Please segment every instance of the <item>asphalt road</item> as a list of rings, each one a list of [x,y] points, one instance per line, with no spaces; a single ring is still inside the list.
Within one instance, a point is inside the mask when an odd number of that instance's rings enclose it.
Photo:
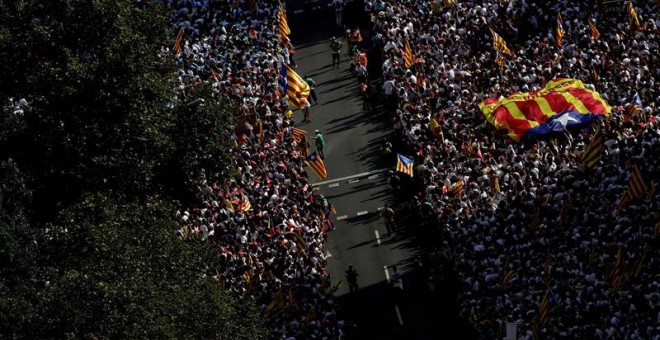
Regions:
[[[352,264],[359,272],[359,292],[348,294],[348,285],[344,282],[338,291],[340,318],[357,322],[356,329],[346,338],[361,339],[437,339],[438,321],[433,319],[437,314],[438,307],[428,301],[428,287],[417,275],[414,262],[418,248],[410,233],[404,230],[406,223],[401,223],[401,230],[387,235],[379,209],[386,203],[395,203],[392,190],[386,179],[385,171],[394,167],[385,160],[380,150],[384,138],[393,134],[387,120],[387,115],[381,111],[371,113],[363,111],[355,77],[348,70],[348,63],[345,56],[346,46],[342,49],[342,67],[332,70],[329,44],[332,36],[342,37],[342,29],[335,25],[332,9],[325,7],[311,14],[303,10],[303,2],[289,3],[288,16],[292,33],[290,37],[296,48],[295,60],[298,65],[297,71],[301,76],[310,75],[317,84],[316,91],[320,103],[311,107],[311,123],[302,123],[302,112],[297,111],[294,116],[296,126],[306,130],[311,138],[315,129],[319,129],[326,138],[325,159],[328,177],[321,181],[309,170],[311,182],[317,184],[317,192],[326,196],[336,207],[335,230],[330,233],[326,247],[330,254],[329,269],[333,284],[342,279],[348,265]],[[359,18],[356,10],[349,7],[345,19],[353,26]],[[401,279],[396,285],[392,283],[395,265],[399,271]],[[397,210],[403,209],[403,204],[398,204]]]

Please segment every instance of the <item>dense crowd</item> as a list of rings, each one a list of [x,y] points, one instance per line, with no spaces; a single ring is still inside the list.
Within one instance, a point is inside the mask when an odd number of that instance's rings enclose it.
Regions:
[[[608,9],[594,1],[548,2],[495,0],[483,1],[457,1],[453,7],[441,8],[423,0],[392,1],[368,0],[365,7],[373,24],[372,40],[383,52],[382,76],[384,96],[395,112],[395,126],[415,154],[415,177],[425,185],[416,198],[432,211],[434,221],[442,228],[444,246],[450,249],[463,283],[460,299],[461,313],[484,338],[502,337],[507,322],[516,322],[520,338],[598,338],[659,339],[660,333],[660,285],[658,230],[660,200],[654,189],[660,172],[659,156],[660,138],[658,102],[658,28],[660,18],[652,0],[634,3],[642,26],[630,30],[624,2]],[[601,95],[613,108],[609,118],[562,133],[550,134],[515,142],[488,124],[477,105],[483,100],[538,89],[554,78],[578,78]],[[627,187],[633,163],[637,164],[649,188],[648,198],[636,199],[618,212],[616,206]],[[594,170],[584,170],[580,163],[580,155],[589,142],[596,125],[602,125],[605,136],[605,148]],[[497,64],[490,27],[501,35],[515,54],[501,67]],[[625,122],[622,115],[636,92],[642,100],[642,112]],[[563,16],[565,34],[562,48],[557,47],[554,33],[557,11]],[[416,61],[412,68],[405,68],[402,53],[407,38]],[[612,289],[613,269],[619,265],[625,272],[620,289]],[[587,19],[591,18],[602,35],[597,39],[592,36]],[[465,192],[458,198],[451,190],[461,178]],[[435,134],[430,130],[432,118],[440,124]]]
[[[172,20],[172,32],[184,30],[180,51],[175,57],[180,68],[176,90],[178,99],[186,98],[192,87],[210,86],[218,99],[232,101],[237,108],[232,142],[235,153],[231,166],[237,174],[219,185],[210,174],[200,174],[201,206],[180,212],[183,227],[179,232],[182,237],[200,237],[216,244],[223,265],[213,269],[215,280],[224,287],[240,294],[246,299],[254,299],[272,328],[272,338],[293,339],[330,339],[339,337],[344,322],[335,315],[335,300],[326,267],[326,254],[324,247],[327,231],[333,228],[329,218],[331,206],[323,196],[314,194],[308,180],[298,143],[306,143],[305,139],[294,138],[291,112],[280,85],[282,64],[286,63],[293,67],[293,48],[279,36],[276,19],[278,1],[264,2],[168,0],[168,4],[176,10]]]

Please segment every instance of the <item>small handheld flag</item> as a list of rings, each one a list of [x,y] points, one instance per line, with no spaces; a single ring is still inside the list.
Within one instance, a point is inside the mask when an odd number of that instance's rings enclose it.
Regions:
[[[396,170],[399,172],[405,173],[411,177],[413,177],[413,169],[414,161],[411,159],[404,156],[400,154],[397,154],[397,161]]]
[[[558,11],[557,15],[556,28],[555,36],[556,38],[556,42],[558,47],[562,47],[563,39],[565,32],[563,28],[563,20],[560,13]]]
[[[592,36],[596,39],[599,39],[600,35],[600,34],[593,21],[594,20],[589,19],[588,22],[591,32]]]
[[[404,48],[403,55],[404,65],[407,69],[408,68],[412,67],[414,60],[413,54],[411,48],[407,39],[406,39],[404,43]]]
[[[327,177],[327,173],[325,165],[322,159],[319,157],[317,152],[316,151],[309,155],[305,161],[305,162],[313,171],[319,178],[324,179]]]

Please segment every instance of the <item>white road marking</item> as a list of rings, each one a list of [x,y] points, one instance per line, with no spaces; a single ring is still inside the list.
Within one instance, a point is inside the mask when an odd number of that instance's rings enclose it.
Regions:
[[[339,183],[334,183],[327,186],[330,188],[332,188],[337,187],[341,184]]]
[[[375,179],[380,177],[380,174],[375,174],[377,175],[372,175],[367,178],[369,179]]]
[[[386,278],[387,283],[390,283],[390,277],[387,266],[384,266],[384,270]]]
[[[341,215],[343,216],[339,216],[336,218],[339,222],[339,220],[343,220],[349,217],[346,215]]]
[[[313,190],[314,191],[318,191],[321,189],[318,187],[313,187],[312,191]]]
[[[385,168],[387,169],[381,169],[353,175],[335,179],[328,180],[320,182],[314,183],[311,185],[315,186],[319,186],[336,182],[344,181],[347,180],[360,177],[368,177],[368,176],[387,171],[390,169]]]
[[[293,11],[294,14],[299,14],[304,12],[302,11],[304,10],[301,9]]]
[[[402,326],[404,325],[403,320],[401,316],[400,310],[398,306],[399,305],[395,305],[395,309],[398,319],[400,325]]]
[[[380,207],[376,210],[380,211],[384,209],[384,207]]]
[[[369,213],[368,211],[361,211],[357,213],[357,216],[360,216],[365,215]]]
[[[377,243],[380,247],[381,243],[380,236],[378,230],[374,230],[376,238]]]
[[[360,181],[359,179],[355,179],[353,180],[349,180],[348,183],[350,184],[355,183]]]

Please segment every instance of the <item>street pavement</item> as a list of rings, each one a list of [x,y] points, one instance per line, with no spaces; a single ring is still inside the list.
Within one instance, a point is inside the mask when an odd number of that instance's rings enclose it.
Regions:
[[[387,203],[394,204],[394,197],[385,172],[395,166],[386,161],[381,151],[384,138],[393,134],[386,115],[381,111],[373,113],[363,111],[355,77],[349,71],[345,45],[342,51],[342,63],[340,69],[332,69],[329,45],[332,36],[343,37],[341,28],[336,27],[332,10],[325,7],[312,14],[303,11],[302,2],[290,3],[287,12],[292,33],[290,37],[296,48],[295,60],[298,66],[296,71],[300,76],[309,75],[315,80],[319,103],[311,107],[311,123],[300,123],[303,118],[301,110],[294,114],[295,126],[307,130],[312,150],[314,150],[313,133],[316,128],[323,133],[326,141],[325,160],[328,177],[322,181],[313,172],[308,171],[317,194],[322,194],[336,207],[337,213],[333,218],[337,230],[330,232],[326,246],[331,280],[333,285],[344,278],[346,268],[351,263],[359,273],[359,292],[349,294],[347,282],[343,282],[337,292],[340,318],[356,322],[357,326],[347,337],[353,339],[437,339],[437,321],[433,320],[435,308],[427,301],[428,287],[416,275],[415,260],[418,248],[410,234],[402,230],[388,235],[379,211]],[[402,278],[393,283],[395,265]],[[355,20],[357,12],[349,10],[347,20]],[[402,203],[394,207],[399,211],[405,207]]]

